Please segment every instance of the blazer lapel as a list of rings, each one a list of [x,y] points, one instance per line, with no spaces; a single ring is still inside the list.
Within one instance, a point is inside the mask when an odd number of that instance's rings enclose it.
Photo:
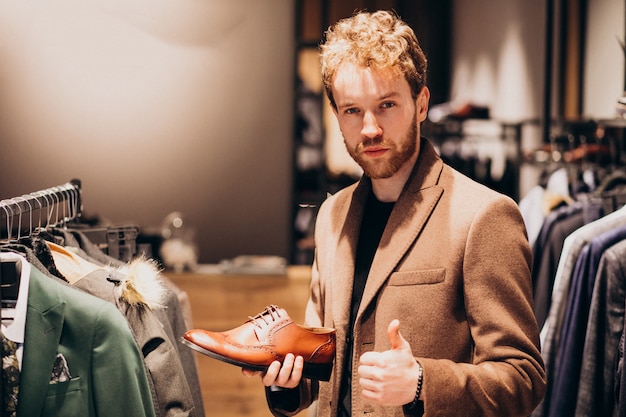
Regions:
[[[415,168],[393,210],[380,242],[378,250],[373,260],[357,317],[359,318],[395,269],[407,252],[411,248],[443,193],[443,188],[437,184],[443,167],[443,163],[428,140],[422,139],[420,155]]]
[[[45,285],[47,280],[53,279],[43,275],[40,271],[33,267],[31,269],[26,322],[24,351],[20,381],[20,390],[18,402],[18,415],[38,416],[43,408],[63,326],[64,318],[64,306],[57,292]]]
[[[351,198],[346,198],[337,214],[338,223],[343,225],[336,250],[335,261],[332,269],[333,279],[332,293],[334,325],[338,327],[346,328],[349,323],[354,275],[356,246],[365,203],[370,185],[366,179],[361,179],[354,192],[347,195]]]

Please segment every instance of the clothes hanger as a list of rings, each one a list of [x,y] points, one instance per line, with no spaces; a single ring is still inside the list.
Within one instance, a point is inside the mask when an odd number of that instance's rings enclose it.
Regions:
[[[21,276],[20,265],[17,261],[3,259],[0,263],[0,303],[2,308],[13,308],[16,304],[19,292],[20,276]],[[12,240],[12,231],[13,227],[12,222],[14,215],[13,210],[9,204],[4,200],[0,201],[0,205],[6,215],[7,225],[7,236],[6,243],[10,243]]]
[[[49,224],[50,220],[50,215],[47,209],[51,204],[49,199],[47,193],[42,191],[31,194],[35,196],[35,200],[39,203],[39,210],[38,233],[46,230]],[[40,200],[41,199],[45,200],[45,204]],[[45,222],[42,226],[42,221],[43,219]]]
[[[52,192],[53,193],[50,193],[51,200],[52,198],[53,203],[50,207],[49,214],[49,222],[48,227],[55,227],[58,225],[59,219],[59,211],[60,199],[59,199],[57,194]],[[54,218],[54,222],[52,222],[52,218],[53,214],[55,216]]]
[[[57,244],[63,244],[49,231],[54,227],[66,225],[78,212],[80,197],[78,188],[80,183],[77,179],[70,183],[38,191],[8,200],[0,200],[0,248],[5,245],[5,250],[23,250],[14,248],[12,245],[29,246],[33,253],[48,271],[61,279],[65,279],[57,269],[49,249],[46,243],[46,238]],[[2,287],[9,285],[15,285],[15,290],[19,289],[19,277],[21,271],[9,263],[0,262],[0,283]],[[0,301],[4,299],[9,294],[6,288],[0,295]],[[6,235],[3,231],[4,227],[3,214],[6,221]],[[27,220],[24,215],[28,216]]]
[[[63,203],[62,205],[63,209],[63,213],[62,224],[65,229],[68,223],[73,219],[71,207],[71,194],[69,190],[67,185],[58,187],[60,192],[63,196]]]
[[[38,203],[38,208],[36,209],[38,214],[38,220],[36,228],[34,225],[31,228],[31,236],[36,236],[40,233],[41,229],[42,214],[43,210],[43,205],[39,198],[41,198],[39,196],[34,193],[29,196],[33,197],[34,202]]]
[[[18,210],[18,219],[17,236],[16,241],[20,241],[22,237],[23,226],[22,221],[23,212],[26,211],[29,213],[30,220],[27,231],[27,237],[31,236],[30,235],[30,229],[32,226],[32,207],[25,197],[15,197],[10,200]],[[22,201],[28,205],[28,210],[23,210],[20,206],[20,201]]]

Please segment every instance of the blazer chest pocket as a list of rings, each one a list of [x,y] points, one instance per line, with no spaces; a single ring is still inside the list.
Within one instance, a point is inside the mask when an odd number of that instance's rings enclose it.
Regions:
[[[414,271],[408,271],[396,272],[391,275],[389,282],[389,286],[401,286],[420,285],[435,284],[443,282],[445,278],[445,268],[439,268],[435,269]]]
[[[44,410],[42,415],[51,416],[73,415],[76,416],[87,416],[89,413],[87,405],[88,401],[86,394],[83,389],[80,377],[75,377],[67,381],[49,384],[45,402]]]

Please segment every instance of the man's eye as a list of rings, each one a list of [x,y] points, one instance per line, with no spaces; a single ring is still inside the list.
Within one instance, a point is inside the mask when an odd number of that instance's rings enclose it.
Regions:
[[[382,103],[381,107],[384,108],[390,108],[395,106],[395,103],[391,102],[386,102]]]
[[[345,113],[348,114],[354,114],[358,112],[358,109],[354,108],[349,108],[345,110]]]

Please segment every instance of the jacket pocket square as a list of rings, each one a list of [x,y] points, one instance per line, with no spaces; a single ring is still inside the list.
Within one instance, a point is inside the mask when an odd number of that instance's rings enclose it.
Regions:
[[[50,380],[51,384],[68,381],[71,377],[68,366],[67,361],[63,354],[58,353],[55,359]]]

